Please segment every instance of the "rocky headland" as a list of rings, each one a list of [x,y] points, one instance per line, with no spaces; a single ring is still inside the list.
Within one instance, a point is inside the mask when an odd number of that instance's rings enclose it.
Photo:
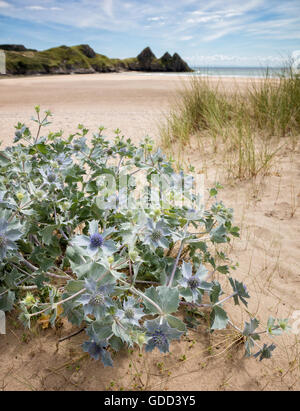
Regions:
[[[0,45],[0,50],[4,50],[6,57],[6,75],[32,75],[55,74],[80,74],[100,72],[100,73],[111,72],[132,71],[155,72],[191,72],[192,70],[184,60],[176,53],[172,57],[167,51],[161,58],[157,58],[148,46],[136,57],[123,59],[111,58],[95,52],[90,46],[85,44],[76,46],[60,46],[43,51],[39,51],[32,49],[28,49],[23,45],[7,44],[9,45]]]

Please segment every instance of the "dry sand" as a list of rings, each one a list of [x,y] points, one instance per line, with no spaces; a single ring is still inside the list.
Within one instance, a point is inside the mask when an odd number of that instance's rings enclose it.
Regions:
[[[188,338],[172,344],[172,353],[162,356],[157,353],[142,356],[125,352],[119,353],[114,360],[116,365],[112,370],[82,356],[80,345],[86,336],[81,334],[56,346],[58,336],[70,333],[72,328],[64,321],[62,327],[55,331],[38,329],[34,335],[17,326],[12,315],[9,322],[7,336],[0,336],[0,389],[71,390],[137,389],[141,386],[148,389],[189,390],[299,390],[299,335],[291,334],[274,339],[277,348],[272,359],[261,363],[254,359],[245,359],[242,344],[231,346],[235,336],[231,329],[209,335],[204,324],[195,332],[191,332]],[[300,308],[300,245],[299,241],[300,227],[300,151],[299,146],[294,150],[283,149],[277,157],[270,175],[265,178],[225,185],[220,198],[235,210],[235,223],[241,227],[241,239],[236,239],[228,250],[233,262],[238,261],[240,266],[232,275],[246,283],[251,297],[248,310],[265,325],[269,315],[284,319]],[[176,90],[188,77],[115,74],[64,76],[7,79],[0,80],[0,123],[1,137],[5,144],[10,144],[13,137],[13,125],[20,120],[29,125],[34,105],[38,104],[53,111],[54,117],[53,130],[64,129],[67,133],[73,132],[77,123],[82,123],[93,131],[100,124],[111,130],[119,127],[127,137],[131,137],[136,141],[147,134],[157,140],[157,124],[173,102]],[[221,156],[210,157],[205,163],[207,182],[207,187],[216,179],[224,182]],[[196,145],[187,149],[185,156],[195,165],[197,170],[203,169],[201,150]],[[229,302],[228,307],[231,318],[241,327],[249,317],[238,308],[231,307]],[[225,79],[222,84],[229,91],[248,85],[247,80]],[[262,342],[272,342],[263,337]]]
[[[62,129],[67,133],[72,133],[80,122],[92,131],[96,131],[99,126],[103,125],[108,129],[107,134],[112,136],[112,130],[118,128],[128,137],[139,139],[148,134],[153,138],[157,137],[157,124],[174,100],[176,90],[184,84],[191,76],[185,75],[156,75],[118,73],[114,74],[99,74],[6,78],[0,79],[0,142],[2,139],[4,145],[11,143],[14,135],[14,126],[18,120],[34,128],[34,124],[30,119],[34,113],[34,105],[40,105],[42,110],[50,109],[54,116],[54,123],[52,128],[56,130]],[[237,85],[242,87],[248,83],[247,79],[243,79],[238,82],[232,78],[227,78],[223,83],[227,91],[236,89]],[[218,84],[218,79],[212,79],[213,84]]]

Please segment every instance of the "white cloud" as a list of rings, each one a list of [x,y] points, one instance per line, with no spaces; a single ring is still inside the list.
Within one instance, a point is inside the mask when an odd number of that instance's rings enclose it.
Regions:
[[[272,39],[276,39],[273,50],[278,39],[283,41],[291,39],[296,40],[300,38],[300,0],[252,0],[210,0],[205,2],[197,0],[165,0],[161,1],[145,0],[71,0],[62,2],[61,0],[0,0],[0,15],[14,18],[21,18],[28,23],[33,22],[48,24],[63,25],[66,31],[70,28],[89,29],[101,33],[105,32],[124,33],[124,43],[128,34],[132,38],[138,38],[161,45],[160,47],[176,48],[177,40],[184,39],[189,40],[193,38],[193,42],[185,44],[184,53],[188,53],[188,48],[204,46],[205,49],[211,41],[213,46],[230,47],[225,42],[227,36],[235,36],[231,44],[251,44],[252,49],[256,43],[260,47],[266,40],[270,44]],[[86,30],[83,34],[91,34]]]
[[[0,8],[5,8],[10,7],[10,4],[5,1],[3,1],[1,0],[0,3]]]
[[[193,39],[193,36],[184,36],[178,39],[181,41],[187,41]]]
[[[197,66],[197,65],[205,67],[217,65],[231,66],[239,65],[237,66],[248,66],[250,65],[259,67],[268,66],[282,66],[284,63],[284,58],[277,56],[259,56],[255,57],[243,56],[228,55],[220,54],[216,54],[212,55],[197,55],[186,57],[187,62],[193,66]]]
[[[25,8],[31,10],[35,10],[39,11],[42,10],[46,10],[46,8],[42,6],[34,5],[30,6],[28,6]]]
[[[107,15],[108,16],[112,18],[113,16],[113,6],[114,8],[113,0],[102,0],[102,7],[104,11]]]
[[[295,0],[286,0],[283,8],[282,2],[278,0],[267,1],[263,0],[253,0],[242,2],[234,0],[228,1],[215,0],[208,2],[199,9],[193,11],[188,14],[179,31],[186,33],[193,34],[201,29],[201,41],[210,42],[215,41],[231,34],[240,35],[244,37],[255,38],[255,41],[270,39],[299,39],[300,35],[300,2]]]
[[[164,17],[160,16],[156,16],[152,17],[148,17],[147,20],[150,21],[159,21],[164,19]]]
[[[37,11],[62,11],[63,9],[64,8],[54,6],[50,7],[46,7],[38,5],[32,5],[30,6],[26,6],[25,9]]]
[[[204,15],[200,17],[192,18],[189,19],[185,22],[193,24],[203,23],[207,23],[215,20],[219,20],[221,19],[219,15],[217,14],[215,15]]]

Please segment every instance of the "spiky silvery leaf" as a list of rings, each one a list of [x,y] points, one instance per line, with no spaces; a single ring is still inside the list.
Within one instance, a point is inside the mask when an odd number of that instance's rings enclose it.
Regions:
[[[94,334],[90,339],[90,340],[83,343],[82,346],[84,352],[88,352],[90,356],[96,360],[101,359],[103,363],[104,366],[113,366],[113,361],[112,361],[110,353],[105,348],[109,345],[108,344],[106,340],[99,340],[96,334]]]
[[[247,336],[252,336],[252,339],[254,335],[258,335],[253,331],[255,331],[259,324],[259,322],[256,318],[252,318],[251,317],[250,322],[251,323],[245,322],[244,330],[243,331],[243,335],[249,337]],[[259,340],[259,335],[258,338]]]
[[[277,347],[272,343],[271,345],[264,344],[262,349],[257,352],[257,353],[253,355],[255,358],[259,357],[259,361],[261,361],[264,359],[270,359],[272,355],[272,351]]]
[[[239,300],[246,306],[248,305],[247,300],[246,302],[245,298],[250,298],[249,294],[248,294],[246,285],[243,284],[243,283],[236,280],[234,280],[231,278],[229,278],[230,283],[233,289],[236,294],[233,298],[234,298],[235,305],[237,305],[239,304]]]
[[[15,228],[15,224],[10,223],[8,217],[7,213],[3,213],[0,219],[0,258],[1,262],[6,256],[8,250],[17,250],[18,248],[15,242],[21,238],[23,233],[18,229]]]

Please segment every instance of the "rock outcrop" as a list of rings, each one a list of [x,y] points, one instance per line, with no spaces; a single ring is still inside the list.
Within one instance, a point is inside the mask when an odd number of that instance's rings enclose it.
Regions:
[[[9,51],[21,52],[26,51],[38,51],[34,49],[27,49],[24,45],[8,44],[2,44],[4,45],[0,45],[0,49],[2,50]]]
[[[78,47],[83,54],[87,57],[90,58],[94,58],[96,57],[96,53],[95,52],[89,45],[85,44],[79,46]]]
[[[137,57],[137,61],[133,65],[131,69],[139,71],[160,72],[188,72],[192,71],[184,60],[176,53],[172,56],[167,52],[159,59],[155,56],[150,47],[146,47]]]
[[[151,47],[146,47],[137,57],[139,67],[145,70],[150,71],[151,71],[151,66],[152,68],[154,63],[155,65],[156,56],[155,56],[150,48]]]

